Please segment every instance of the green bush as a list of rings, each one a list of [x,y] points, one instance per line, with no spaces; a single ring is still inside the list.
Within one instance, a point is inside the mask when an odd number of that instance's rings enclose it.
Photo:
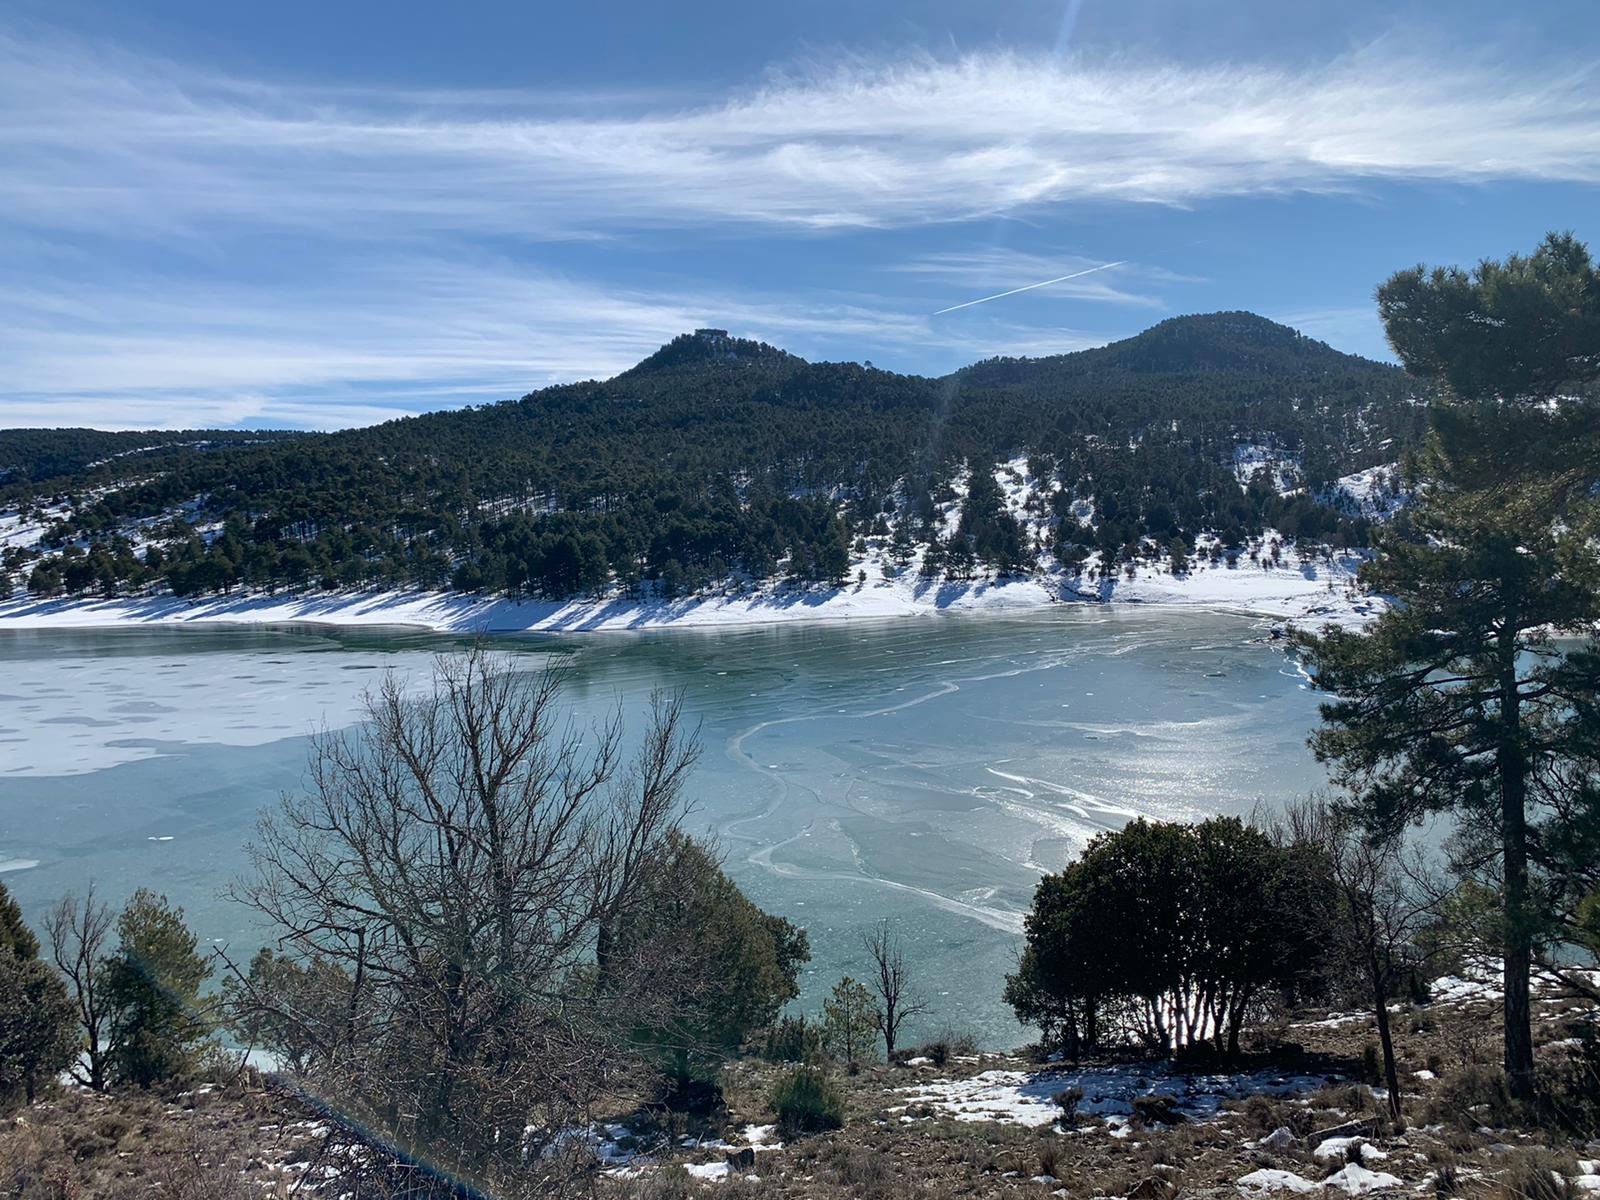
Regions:
[[[838,1089],[821,1069],[814,1067],[801,1067],[784,1074],[773,1087],[769,1099],[781,1131],[788,1136],[840,1128],[843,1124],[843,1099]]]
[[[822,1028],[801,1015],[782,1017],[768,1028],[761,1045],[761,1055],[767,1061],[777,1063],[813,1063],[821,1055]]]
[[[978,1044],[975,1034],[945,1026],[934,1040],[896,1054],[896,1059],[926,1057],[936,1066],[944,1068],[952,1058],[978,1054]]]
[[[1370,1042],[1363,1045],[1361,1064],[1361,1079],[1366,1083],[1376,1085],[1382,1082],[1382,1070],[1379,1045]]]

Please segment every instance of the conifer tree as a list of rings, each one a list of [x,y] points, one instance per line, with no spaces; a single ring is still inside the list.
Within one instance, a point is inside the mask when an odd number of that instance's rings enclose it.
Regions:
[[[824,1002],[824,1041],[830,1052],[845,1063],[847,1070],[853,1073],[872,1056],[876,1033],[872,995],[866,986],[845,975],[833,989],[830,998]]]
[[[889,548],[889,560],[897,569],[904,569],[912,559],[914,552],[914,545],[911,534],[910,516],[903,516],[895,524]]]
[[[196,937],[184,923],[182,910],[171,905],[166,898],[141,888],[118,917],[119,946],[106,964],[104,988],[112,1013],[113,1069],[119,1079],[142,1087],[183,1074],[192,1067],[199,1046],[209,1029],[208,1010],[199,992],[211,969],[198,951]]]
[[[1528,976],[1535,947],[1554,932],[1550,912],[1561,887],[1550,851],[1598,811],[1581,760],[1593,757],[1600,702],[1600,651],[1563,652],[1554,639],[1563,634],[1586,637],[1600,615],[1593,552],[1592,455],[1600,439],[1600,410],[1584,392],[1600,372],[1600,279],[1584,246],[1569,236],[1550,235],[1532,256],[1483,263],[1470,273],[1455,268],[1401,271],[1378,290],[1379,308],[1391,343],[1410,372],[1436,385],[1429,438],[1417,472],[1420,495],[1405,519],[1383,534],[1362,582],[1398,602],[1365,633],[1335,632],[1303,639],[1317,684],[1332,695],[1313,745],[1370,826],[1391,832],[1430,813],[1457,813],[1466,837],[1491,844],[1504,957],[1505,1065],[1513,1095],[1527,1099],[1534,1089]]]
[[[649,944],[673,946],[675,959],[692,967],[670,990],[670,1017],[641,1032],[641,1040],[656,1051],[671,1074],[680,1081],[715,1072],[752,1031],[773,1021],[784,1004],[798,996],[798,974],[810,955],[807,934],[786,919],[763,912],[740,891],[705,844],[673,830],[659,862],[651,869],[643,902],[619,924],[607,952],[613,957],[642,958]]]
[[[21,918],[21,911],[4,885],[0,883],[0,1105],[19,1096],[31,1104],[40,1086],[70,1065],[77,1051],[74,1016],[63,982],[48,965],[38,959],[38,942]]]
[[[0,950],[8,950],[17,957],[30,959],[37,956],[39,945],[37,939],[23,919],[20,907],[4,884],[0,882]]]

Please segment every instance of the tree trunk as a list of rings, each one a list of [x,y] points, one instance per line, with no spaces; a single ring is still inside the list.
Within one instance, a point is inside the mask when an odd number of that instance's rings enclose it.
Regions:
[[[1526,768],[1521,747],[1520,702],[1516,672],[1516,643],[1509,623],[1501,636],[1500,659],[1501,675],[1500,694],[1501,741],[1497,756],[1501,793],[1501,830],[1504,884],[1503,948],[1504,954],[1504,1063],[1511,1095],[1521,1101],[1534,1098],[1534,1067],[1529,986],[1531,951],[1527,906],[1528,880],[1525,802]]]
[[[1396,1062],[1391,1032],[1384,975],[1377,954],[1370,955],[1369,964],[1376,1018],[1386,1081],[1389,1092],[1389,1108],[1391,1116],[1397,1123],[1401,1117],[1401,1104]]]

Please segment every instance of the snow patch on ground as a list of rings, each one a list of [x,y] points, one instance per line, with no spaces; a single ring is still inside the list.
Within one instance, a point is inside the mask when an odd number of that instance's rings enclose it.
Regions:
[[[1394,1175],[1384,1172],[1371,1170],[1357,1163],[1349,1163],[1340,1171],[1323,1181],[1324,1189],[1340,1189],[1351,1195],[1362,1195],[1377,1191],[1403,1187],[1403,1181]]]
[[[1318,1162],[1337,1162],[1349,1159],[1353,1147],[1357,1150],[1363,1163],[1386,1160],[1388,1155],[1359,1136],[1352,1137],[1334,1137],[1325,1139],[1314,1149],[1313,1156]]]
[[[67,513],[65,505],[42,506],[39,519],[35,519],[31,509],[27,517],[20,511],[8,512],[0,511],[0,551],[12,548],[31,550],[39,548],[40,540],[47,529]]]
[[[1173,575],[1168,564],[1138,567],[1130,578],[1125,568],[1093,579],[1087,573],[1069,584],[1079,597],[1101,601],[1170,606],[1199,606],[1243,612],[1250,615],[1284,618],[1313,629],[1328,623],[1343,626],[1359,625],[1376,617],[1385,607],[1382,601],[1359,593],[1355,575],[1367,559],[1355,552],[1302,558],[1291,546],[1283,545],[1277,565],[1265,553],[1255,562],[1243,556],[1231,565],[1225,557],[1214,563],[1197,552],[1184,575]]]
[[[1503,1000],[1503,964],[1497,959],[1478,957],[1465,962],[1458,973],[1439,977],[1429,984],[1430,1002],[1442,1004],[1499,1003]],[[1530,980],[1531,989],[1536,996],[1560,994],[1569,986],[1558,976],[1543,968],[1535,967]],[[1600,985],[1600,970],[1568,969],[1569,975],[1592,986]]]
[[[1286,549],[1278,566],[1263,567],[1242,558],[1235,566],[1198,560],[1184,576],[1173,576],[1167,564],[1139,566],[1131,577],[1124,570],[1098,581],[1051,568],[1025,577],[957,581],[920,579],[915,564],[885,572],[882,547],[874,546],[852,566],[853,581],[837,587],[776,584],[702,597],[667,600],[613,596],[562,601],[512,600],[430,591],[362,591],[228,595],[186,600],[168,596],[101,599],[40,599],[23,596],[0,602],[0,628],[85,628],[139,625],[314,623],[337,626],[417,626],[443,632],[607,632],[668,627],[704,628],[809,621],[869,620],[953,612],[1027,612],[1066,602],[1096,602],[1212,608],[1315,626],[1360,624],[1382,611],[1382,602],[1360,595],[1353,582],[1360,555],[1302,559]]]
[[[1310,1092],[1328,1083],[1327,1077],[1292,1075],[1262,1071],[1231,1074],[1182,1074],[1163,1064],[1030,1071],[989,1070],[967,1079],[933,1081],[898,1089],[907,1109],[924,1105],[959,1121],[992,1121],[1038,1127],[1056,1122],[1063,1113],[1051,1098],[1067,1088],[1078,1087],[1084,1095],[1077,1107],[1078,1113],[1106,1118],[1108,1122],[1125,1127],[1136,1097],[1170,1093],[1185,1116],[1202,1120],[1215,1117],[1225,1100],[1257,1094],[1282,1095]]]
[[[1409,496],[1400,485],[1398,465],[1390,463],[1341,477],[1318,495],[1318,500],[1325,505],[1347,515],[1361,517],[1377,522],[1388,520],[1408,502]]]
[[[1235,477],[1241,488],[1248,486],[1259,470],[1266,470],[1278,494],[1287,494],[1297,489],[1301,482],[1298,457],[1270,446],[1256,443],[1241,443],[1235,446],[1233,453],[1233,469]]]
[[[648,1144],[624,1124],[612,1123],[567,1130],[555,1138],[547,1154],[573,1147],[581,1147],[591,1153],[607,1176],[618,1179],[635,1179],[675,1160],[666,1160],[667,1142],[654,1138]],[[721,1156],[708,1161],[678,1163],[692,1177],[704,1182],[720,1182],[738,1173],[728,1156],[746,1150],[758,1153],[783,1150],[784,1143],[776,1139],[776,1125],[749,1124],[738,1132],[740,1143],[731,1143],[721,1138],[703,1139],[686,1136],[679,1141],[679,1152],[696,1156],[711,1152]]]
[[[1237,1182],[1239,1191],[1248,1196],[1256,1196],[1283,1191],[1302,1193],[1317,1190],[1320,1185],[1290,1171],[1268,1168],[1261,1168],[1242,1177]]]

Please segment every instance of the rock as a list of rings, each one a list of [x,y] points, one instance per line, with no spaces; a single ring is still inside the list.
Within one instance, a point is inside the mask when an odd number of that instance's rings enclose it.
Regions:
[[[1175,1192],[1173,1183],[1154,1175],[1146,1177],[1127,1193],[1127,1200],[1165,1200]]]
[[[1276,1153],[1285,1153],[1297,1143],[1298,1139],[1288,1127],[1281,1126],[1261,1139],[1259,1145]]]

